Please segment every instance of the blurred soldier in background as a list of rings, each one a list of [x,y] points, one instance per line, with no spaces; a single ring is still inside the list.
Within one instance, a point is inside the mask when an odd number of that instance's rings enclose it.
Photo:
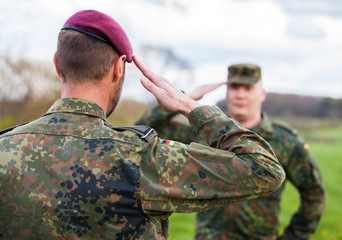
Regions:
[[[262,84],[260,67],[252,64],[237,64],[229,67],[226,100],[226,104],[228,111],[228,116],[239,122],[243,126],[256,132],[271,145],[285,170],[287,178],[295,187],[300,195],[300,205],[282,235],[278,236],[279,224],[280,202],[285,183],[276,191],[264,197],[212,209],[198,213],[196,223],[196,239],[231,239],[238,240],[243,239],[247,240],[256,239],[309,239],[316,229],[325,207],[325,194],[319,169],[315,160],[309,152],[307,143],[299,137],[296,131],[288,127],[270,120],[266,113],[262,112],[262,104],[267,96]],[[187,143],[192,141],[203,142],[203,140],[187,126],[171,119],[176,114],[173,113],[156,106],[150,115],[142,118],[137,122],[149,125],[157,131],[159,136]],[[203,85],[187,95],[194,99],[199,100],[202,96],[223,84],[223,83]]]
[[[182,93],[166,80],[150,71],[136,58],[132,56],[132,47],[124,31],[118,23],[108,15],[92,10],[86,10],[75,13],[68,19],[59,34],[57,50],[53,60],[62,85],[61,92],[62,98],[57,100],[43,117],[30,123],[0,131],[0,239],[166,239],[168,234],[168,216],[173,212],[197,212],[270,193],[281,185],[285,177],[284,173],[271,148],[261,137],[239,125],[214,106],[203,106]],[[205,141],[207,145],[193,143],[189,145],[158,138],[154,130],[146,126],[120,127],[111,126],[106,119],[114,110],[119,100],[125,76],[125,63],[133,60],[145,77],[140,78],[143,86],[155,96],[160,104],[168,110],[180,113],[188,118],[193,128]]]

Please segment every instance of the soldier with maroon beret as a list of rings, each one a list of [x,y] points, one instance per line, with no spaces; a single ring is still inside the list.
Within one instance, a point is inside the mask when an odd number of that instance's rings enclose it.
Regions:
[[[276,190],[284,180],[285,175],[271,148],[261,137],[239,125],[214,106],[203,106],[185,95],[166,80],[149,70],[133,53],[128,37],[119,24],[110,16],[94,10],[86,10],[75,13],[68,19],[59,34],[57,49],[53,59],[57,72],[61,79],[61,98],[57,99],[45,115],[35,121],[0,131],[0,239],[166,239],[168,234],[168,217],[174,212],[196,212],[251,198],[255,198]],[[194,130],[206,140],[206,146],[196,143],[186,144],[159,138],[151,127],[144,126],[120,127],[110,125],[106,119],[114,110],[119,100],[125,76],[125,63],[133,61],[144,75],[141,79],[142,85],[155,96],[160,104],[168,110],[180,113],[188,118]]]

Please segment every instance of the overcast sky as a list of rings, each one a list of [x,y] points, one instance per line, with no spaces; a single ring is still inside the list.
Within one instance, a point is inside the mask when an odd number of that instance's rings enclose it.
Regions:
[[[19,54],[52,62],[52,55],[55,50],[57,34],[67,18],[77,11],[85,9],[95,9],[109,14],[121,24],[130,38],[136,55],[142,54],[141,46],[152,46],[172,50],[177,58],[187,64],[187,69],[170,65],[165,68],[165,62],[157,55],[149,55],[148,59],[141,58],[156,72],[164,75],[182,89],[188,91],[200,84],[225,81],[227,73],[227,67],[231,64],[242,62],[254,63],[261,66],[266,91],[285,93],[293,93],[305,95],[326,96],[342,98],[342,0],[307,0],[303,1],[293,0],[172,0],[100,0],[96,1],[84,0],[0,0],[0,51],[14,55]],[[137,92],[145,92],[138,84],[139,74],[133,66],[128,66],[125,96],[138,96]],[[209,102],[219,100],[224,97],[225,87],[221,88],[207,98]],[[132,91],[133,86],[137,86],[136,91]]]

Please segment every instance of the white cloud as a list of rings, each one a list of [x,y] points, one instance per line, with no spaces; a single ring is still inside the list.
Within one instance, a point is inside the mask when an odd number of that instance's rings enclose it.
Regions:
[[[152,44],[173,45],[179,44],[186,45],[204,46],[208,47],[212,46],[225,48],[233,46],[237,48],[249,49],[258,48],[268,51],[267,50],[273,47],[282,46],[286,45],[286,39],[285,32],[287,21],[285,15],[277,5],[269,1],[258,1],[246,2],[219,0],[215,0],[210,2],[203,0],[195,0],[192,4],[186,11],[181,11],[176,8],[164,8],[160,5],[140,3],[141,7],[136,1],[124,5],[131,10],[127,12],[127,18],[131,22],[131,26],[135,24],[133,33],[131,34],[133,38],[138,38],[143,42],[147,42]]]
[[[320,16],[315,17],[314,19],[316,24],[320,26],[324,29],[326,36],[326,40],[325,44],[327,48],[331,48],[333,49],[337,47],[340,48],[342,47],[342,30],[341,32],[342,24],[342,15],[340,18],[336,18],[332,17],[319,15]]]

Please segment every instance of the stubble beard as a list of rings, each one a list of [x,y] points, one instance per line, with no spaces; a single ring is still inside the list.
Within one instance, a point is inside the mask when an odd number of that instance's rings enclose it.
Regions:
[[[107,114],[106,115],[107,118],[111,115],[117,106],[119,102],[121,96],[122,90],[123,80],[122,80],[118,87],[115,91],[114,95],[111,101],[112,105],[111,103],[112,107],[109,110]]]

